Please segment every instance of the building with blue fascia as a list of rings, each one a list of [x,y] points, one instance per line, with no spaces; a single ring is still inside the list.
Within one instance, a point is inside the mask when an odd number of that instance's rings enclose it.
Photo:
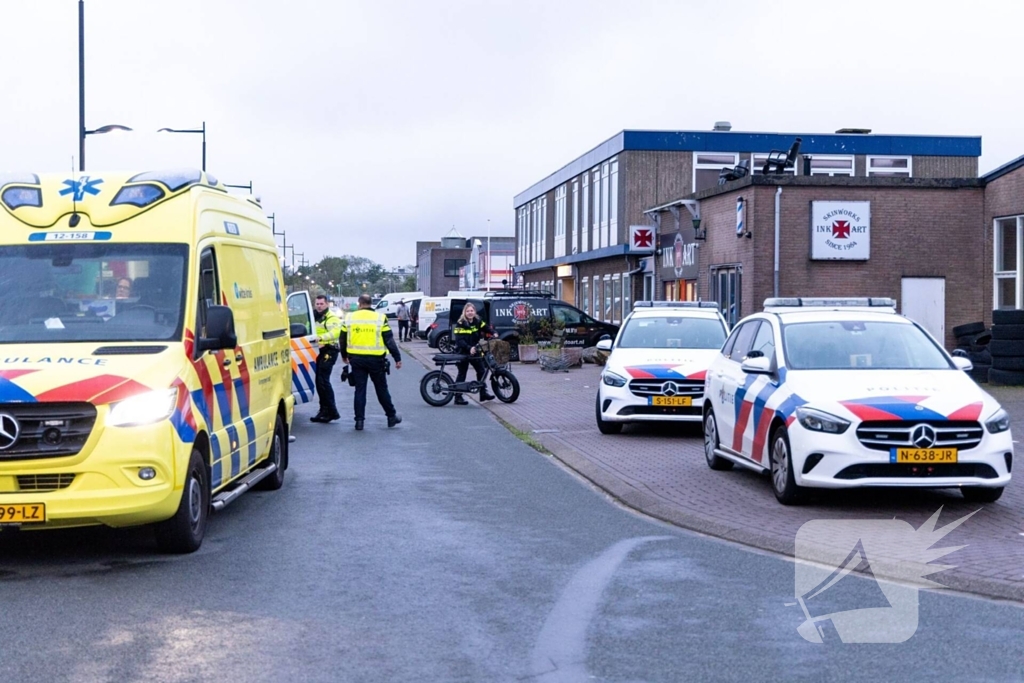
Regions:
[[[833,134],[737,132],[725,125],[710,131],[623,131],[516,195],[513,204],[516,220],[516,282],[553,289],[558,297],[607,322],[619,322],[631,308],[633,299],[671,299],[718,298],[712,287],[730,287],[726,270],[709,271],[714,264],[704,263],[691,222],[699,210],[700,197],[716,194],[724,168],[745,167],[747,176],[724,187],[793,181],[804,188],[786,196],[813,198],[814,187],[860,186],[858,198],[909,186],[942,190],[945,186],[936,179],[959,179],[979,191],[978,162],[981,152],[981,137],[896,135],[878,135],[846,128]],[[801,138],[799,152],[779,177],[759,177],[772,151],[788,152],[796,138]],[[630,226],[641,226],[651,231],[641,236],[648,248],[634,249]],[[751,301],[762,293],[756,287],[747,294]],[[737,278],[733,297],[741,297]],[[739,315],[739,298],[733,309]]]

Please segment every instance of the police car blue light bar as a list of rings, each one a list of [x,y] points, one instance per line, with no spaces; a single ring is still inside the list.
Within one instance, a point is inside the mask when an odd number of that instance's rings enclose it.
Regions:
[[[712,308],[717,310],[719,308],[717,302],[703,301],[634,301],[634,308],[654,307],[677,308]]]
[[[764,300],[764,308],[785,308],[818,307],[838,308],[843,307],[868,307],[895,308],[897,301],[888,297],[836,297],[832,298],[822,297],[817,298],[805,297],[777,297]]]

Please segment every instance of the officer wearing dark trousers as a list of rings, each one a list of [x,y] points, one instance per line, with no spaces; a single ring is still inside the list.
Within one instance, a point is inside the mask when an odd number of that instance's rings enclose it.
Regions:
[[[367,382],[372,380],[378,400],[386,415],[389,428],[401,423],[402,419],[397,413],[390,396],[387,384],[386,367],[386,351],[394,357],[396,370],[401,368],[401,355],[385,315],[372,310],[372,298],[365,294],[358,298],[359,309],[348,315],[342,326],[339,342],[340,352],[344,363],[351,365],[351,371],[355,385],[354,407],[356,431],[364,429]]]
[[[489,334],[493,334],[494,329],[478,316],[475,306],[471,303],[467,303],[453,329],[452,337],[459,353],[467,354],[469,357],[456,363],[457,371],[456,383],[465,382],[469,364],[473,366],[478,382],[482,381],[485,370],[483,358],[478,353],[478,343]],[[485,384],[480,390],[480,402],[491,400],[495,397],[489,393]],[[455,405],[465,405],[469,404],[462,393],[456,395]]]
[[[331,311],[326,296],[318,294],[314,303],[314,314],[317,337],[320,348],[316,363],[315,386],[320,405],[319,413],[309,419],[313,422],[328,423],[341,418],[336,407],[334,392],[331,383],[331,372],[339,356],[338,341],[342,326],[340,318]]]

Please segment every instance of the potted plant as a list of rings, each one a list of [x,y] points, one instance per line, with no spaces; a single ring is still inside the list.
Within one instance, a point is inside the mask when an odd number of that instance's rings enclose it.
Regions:
[[[534,363],[539,361],[539,351],[535,336],[536,321],[532,316],[526,321],[517,323],[516,325],[518,332],[518,356],[520,362],[529,363]]]

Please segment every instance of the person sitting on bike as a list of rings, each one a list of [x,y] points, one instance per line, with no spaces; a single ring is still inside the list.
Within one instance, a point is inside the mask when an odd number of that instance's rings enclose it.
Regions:
[[[494,334],[493,328],[477,315],[476,307],[471,303],[467,303],[453,330],[453,338],[458,353],[469,354],[467,358],[456,363],[457,371],[456,383],[465,382],[468,367],[471,363],[475,370],[478,382],[483,383],[485,368],[484,362],[478,346],[479,342],[484,339],[486,334]],[[492,400],[494,396],[487,391],[486,384],[480,389],[480,401]],[[469,403],[461,393],[456,396],[455,401],[456,405],[465,405]]]

